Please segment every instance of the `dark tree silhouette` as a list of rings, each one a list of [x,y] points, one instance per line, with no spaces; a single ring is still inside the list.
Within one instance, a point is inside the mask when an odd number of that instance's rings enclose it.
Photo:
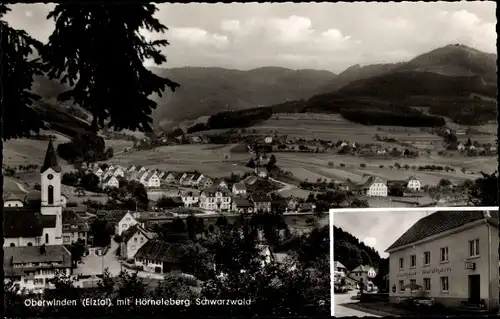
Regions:
[[[167,61],[166,57],[161,53],[160,48],[169,44],[165,39],[149,41],[138,31],[145,29],[149,32],[164,32],[168,29],[152,16],[157,10],[156,5],[129,2],[125,3],[101,3],[94,2],[86,4],[60,4],[46,17],[55,21],[55,29],[42,53],[42,57],[46,65],[49,77],[70,85],[71,89],[60,94],[58,99],[62,101],[72,101],[92,113],[92,126],[95,131],[104,126],[106,120],[110,120],[107,126],[116,130],[125,129],[151,131],[151,114],[157,103],[147,97],[154,93],[161,95],[167,85],[172,91],[180,85],[168,79],[160,77],[144,67],[143,62],[151,59],[157,66]]]
[[[473,206],[498,206],[499,203],[498,198],[498,172],[494,172],[493,174],[487,174],[482,172],[482,177],[475,180],[473,185],[469,189],[468,193],[469,201]]]
[[[2,71],[1,77],[0,92],[2,99],[2,107],[3,111],[0,130],[3,140],[28,136],[32,131],[38,133],[39,129],[43,127],[43,122],[32,107],[33,103],[41,98],[30,92],[32,85],[34,75],[42,75],[40,59],[33,59],[29,57],[37,50],[38,51],[44,46],[39,42],[31,37],[24,31],[11,28],[6,22],[2,20],[4,15],[11,10],[4,4],[0,4],[0,45],[1,49],[0,56],[1,62],[0,67]]]

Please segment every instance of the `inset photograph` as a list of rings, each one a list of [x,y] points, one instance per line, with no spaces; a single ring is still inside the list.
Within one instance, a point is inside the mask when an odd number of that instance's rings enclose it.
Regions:
[[[433,316],[472,314],[496,314],[499,309],[499,217],[498,208],[491,210],[480,210],[468,207],[444,207],[425,210],[419,209],[410,210],[364,211],[331,211],[333,222],[333,311],[335,316]]]

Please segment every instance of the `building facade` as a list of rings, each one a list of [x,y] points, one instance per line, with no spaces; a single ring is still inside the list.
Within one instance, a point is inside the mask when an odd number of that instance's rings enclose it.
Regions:
[[[433,298],[438,303],[451,307],[460,307],[464,302],[474,304],[484,303],[489,309],[497,307],[499,299],[498,212],[447,212],[439,211],[420,220],[386,250],[390,255],[389,270],[390,299],[392,303],[416,293],[405,288],[410,282],[422,286],[417,292],[426,297]]]

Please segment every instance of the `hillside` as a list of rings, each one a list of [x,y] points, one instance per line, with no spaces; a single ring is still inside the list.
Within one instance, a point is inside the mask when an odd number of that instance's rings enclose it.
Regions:
[[[185,67],[187,68],[164,69],[158,68],[152,69],[155,73],[173,79],[182,85],[175,93],[168,92],[161,98],[155,96],[158,106],[154,113],[154,118],[157,125],[164,128],[174,125],[183,120],[192,120],[202,116],[212,115],[225,110],[238,110],[280,103],[310,97],[318,87],[335,77],[333,73],[327,71],[305,70],[296,70],[274,67],[265,67],[246,71],[217,68],[203,68]]]

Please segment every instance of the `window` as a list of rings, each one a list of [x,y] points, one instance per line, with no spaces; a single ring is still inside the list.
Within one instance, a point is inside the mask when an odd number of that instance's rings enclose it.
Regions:
[[[135,250],[136,248],[135,244],[134,246],[133,244],[131,247],[131,250]]]
[[[411,255],[410,258],[410,267],[412,268],[416,267],[416,255]]]
[[[475,239],[470,241],[469,242],[469,256],[471,257],[475,257],[479,256],[479,239]]]
[[[29,242],[28,241],[27,246],[33,246],[31,242]]]
[[[52,185],[49,185],[48,188],[48,203],[49,205],[53,205],[54,203],[54,190]]]
[[[34,279],[34,284],[37,285],[43,285],[44,283],[44,279],[42,278],[37,278],[39,279]]]
[[[45,234],[45,243],[48,244],[49,244],[49,235],[47,234]]]
[[[425,253],[424,251],[424,265],[429,265],[430,263],[430,259],[431,261],[430,257],[431,257],[430,251],[426,251]]]
[[[416,286],[416,280],[415,279],[411,279],[410,282],[410,283],[412,286]]]
[[[137,243],[137,237],[134,238],[134,243]]]
[[[448,247],[442,247],[440,250],[440,262],[448,262]]]
[[[423,281],[423,287],[424,291],[430,291],[431,289],[431,279],[429,278],[424,278]]]
[[[403,269],[404,267],[404,258],[399,258],[399,269]]]
[[[441,287],[441,292],[448,292],[449,290],[449,286],[448,277],[440,277]]]
[[[140,239],[140,243],[143,243],[144,242],[144,238],[142,236]]]
[[[404,280],[400,280],[399,283],[399,288],[400,292],[404,292],[405,291],[404,286]]]
[[[11,242],[10,247],[15,247],[15,245],[16,244],[12,243]]]

